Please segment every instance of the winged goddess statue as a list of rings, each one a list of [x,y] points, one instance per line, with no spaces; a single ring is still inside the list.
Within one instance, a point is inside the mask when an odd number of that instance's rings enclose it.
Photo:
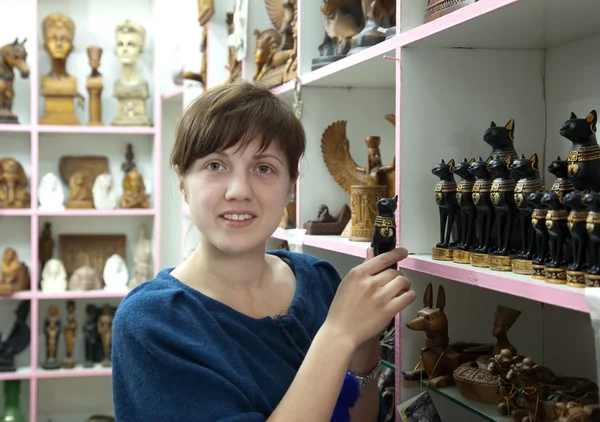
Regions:
[[[326,128],[322,135],[321,150],[326,165],[333,178],[340,187],[350,194],[352,185],[386,185],[386,195],[390,198],[395,195],[395,156],[390,165],[383,166],[379,147],[381,139],[377,136],[370,136],[366,138],[368,162],[366,167],[361,167],[356,163],[351,155],[346,130],[347,121],[336,121]],[[388,114],[385,119],[395,124],[395,115]]]

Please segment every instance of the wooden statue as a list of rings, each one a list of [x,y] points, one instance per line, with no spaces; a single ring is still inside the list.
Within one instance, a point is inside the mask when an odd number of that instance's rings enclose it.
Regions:
[[[477,233],[479,234],[478,245],[470,255],[471,265],[478,267],[489,267],[489,253],[492,246],[492,230],[495,217],[495,210],[492,204],[491,195],[491,189],[493,181],[492,177],[487,168],[487,164],[491,161],[491,157],[484,161],[480,156],[477,161],[473,162],[469,167],[469,172],[475,176],[475,182],[473,186],[472,198],[477,212]]]
[[[590,250],[590,261],[586,276],[586,285],[589,287],[600,287],[600,193],[596,192],[590,192],[585,195],[583,199],[583,204],[588,207],[589,211],[586,221],[586,226],[590,239],[589,252]]]
[[[210,19],[214,13],[214,0],[198,0],[198,8],[199,16],[198,20],[200,26],[204,26]]]
[[[55,244],[52,237],[51,226],[51,222],[44,222],[44,226],[38,243],[38,251],[40,263],[40,268],[44,269],[43,268],[47,261],[48,261],[53,257],[53,253]]]
[[[533,207],[528,201],[529,194],[537,191],[541,191],[543,187],[543,183],[540,177],[539,170],[539,160],[537,154],[533,154],[528,160],[523,154],[520,158],[513,160],[510,168],[513,178],[518,180],[514,189],[514,200],[519,212],[520,230],[520,240],[521,238],[520,250],[516,258],[511,261],[512,271],[518,274],[531,274],[532,269],[533,249],[535,245],[535,232],[531,222],[531,216],[533,211]]]
[[[289,229],[296,228],[296,206],[295,193],[290,198],[284,209],[284,212],[280,221],[279,227],[283,229]]]
[[[436,306],[433,308],[433,288],[430,282],[426,288],[424,296],[424,308],[419,311],[416,318],[406,324],[407,328],[417,331],[424,331],[426,335],[425,347],[421,349],[421,368],[406,373],[404,379],[408,381],[417,381],[421,379],[428,380],[428,385],[434,388],[450,386],[454,384],[453,375],[454,370],[464,363],[477,360],[482,354],[474,353],[466,354],[462,352],[467,348],[471,349],[482,345],[478,344],[458,343],[450,343],[448,335],[448,321],[444,311],[445,305],[445,292],[443,286],[439,285]]]
[[[122,163],[121,168],[121,169],[124,173],[128,173],[130,171],[134,170],[136,167],[136,163],[134,162],[134,158],[133,145],[129,142],[126,147],[125,158],[126,161]]]
[[[395,212],[397,208],[397,202],[398,196],[396,195],[392,198],[381,198],[377,197],[377,208],[378,214],[374,223],[374,228],[373,239],[371,243],[374,253],[374,257],[394,249],[396,246],[397,239],[396,232],[396,221]],[[397,264],[393,264],[388,268],[395,270],[397,269]]]
[[[587,267],[587,258],[589,234],[586,227],[587,223],[588,211],[586,206],[583,202],[584,192],[574,191],[567,194],[563,197],[562,202],[569,211],[567,219],[567,223],[572,251],[572,261],[567,268],[566,281],[567,285],[574,287],[585,287],[585,271]]]
[[[29,181],[21,164],[17,161],[11,158],[0,159],[0,208],[30,208],[31,204],[31,200],[29,190]]]
[[[95,46],[89,46],[87,50],[91,72],[86,81],[86,85],[89,95],[89,117],[88,126],[103,126],[102,119],[102,107],[101,94],[103,90],[103,78],[98,69],[102,53],[102,48]]]
[[[461,231],[459,234],[459,243],[457,248],[453,252],[453,261],[457,263],[470,264],[470,252],[475,246],[476,238],[475,234],[476,208],[473,199],[473,188],[475,184],[475,177],[469,170],[470,166],[475,162],[474,158],[468,161],[465,157],[463,162],[458,162],[452,167],[451,172],[457,175],[462,179],[457,186],[457,191],[456,196],[459,209],[459,214]]]
[[[353,54],[384,41],[387,38],[385,32],[380,31],[379,28],[389,28],[396,25],[395,19],[396,15],[396,0],[362,0],[362,8],[365,21],[364,28],[357,34],[351,38],[351,48],[348,54]]]
[[[20,43],[17,37],[12,43],[4,45],[0,50],[0,124],[19,124],[18,117],[12,113],[12,108],[14,97],[13,83],[14,79],[14,67],[20,72],[22,78],[27,79],[29,75],[30,71],[26,61],[27,57],[27,52],[24,45],[27,39],[26,37]]]
[[[490,155],[491,158],[499,157],[501,160],[505,160],[507,156],[511,156],[513,160],[519,158],[514,147],[514,138],[515,126],[514,119],[510,119],[504,127],[500,126],[496,126],[495,122],[492,121],[489,128],[485,132],[482,140],[492,147],[492,151]]]
[[[20,302],[15,311],[14,311],[16,318],[11,330],[8,336],[3,336],[0,340],[0,372],[12,372],[16,371],[15,360],[15,356],[24,351],[29,346],[31,337],[31,332],[27,322],[27,318],[29,314],[31,302],[30,300],[25,300]]]
[[[145,28],[140,24],[131,20],[124,20],[116,25],[116,46],[115,53],[122,66],[121,76],[114,82],[113,95],[118,101],[118,108],[117,115],[111,124],[115,126],[150,126],[150,121],[147,116],[146,103],[149,96],[148,82],[136,72],[136,64],[143,51],[146,34]]]
[[[600,405],[596,404],[581,406],[578,402],[570,401],[566,403],[562,402],[554,403],[558,410],[560,416],[557,422],[592,422],[600,420]]]
[[[352,215],[350,240],[371,241],[373,232],[373,223],[377,215],[376,204],[378,196],[392,198],[395,194],[395,156],[389,166],[383,166],[379,146],[382,138],[376,136],[370,136],[366,138],[367,152],[367,167],[359,167],[351,156],[349,149],[349,141],[346,134],[347,121],[336,121],[326,128],[322,135],[321,146],[322,155],[329,172],[339,186],[351,195],[351,207]]]
[[[456,245],[456,239],[451,243],[450,238],[456,223],[459,234],[461,231],[461,221],[457,218],[459,210],[457,199],[457,187],[452,170],[454,166],[454,161],[452,158],[447,164],[443,159],[431,170],[433,175],[437,176],[439,180],[434,189],[435,196],[435,200],[439,210],[439,218],[440,240],[432,250],[432,259],[439,260],[449,261],[453,260],[453,249]]]
[[[120,208],[150,208],[151,206],[149,197],[146,191],[145,185],[141,174],[135,168],[126,174],[123,181],[123,193],[120,200]]]
[[[319,48],[320,57],[313,58],[312,63],[311,70],[315,70],[326,65],[334,62],[346,56],[350,49],[350,42],[352,37],[357,34],[364,28],[365,22],[362,10],[361,0],[323,0],[323,4],[320,9],[324,17],[324,25],[325,31],[324,38]]]
[[[477,0],[427,0],[427,4],[426,9],[424,22],[426,23],[434,20],[445,15],[453,12],[461,8],[476,2]]]
[[[50,73],[42,77],[41,95],[45,97],[45,110],[40,120],[40,124],[47,125],[79,125],[80,123],[74,112],[74,100],[78,98],[80,106],[84,100],[77,90],[77,78],[67,73],[66,62],[73,49],[73,44],[75,25],[72,19],[62,13],[54,13],[44,18],[43,25],[44,48],[50,56],[52,61]]]
[[[207,59],[208,61],[207,50],[208,32],[205,26],[202,31],[201,40],[200,50],[201,54],[201,65],[200,72],[198,73],[190,71],[184,71],[182,74],[183,79],[192,80],[201,83],[205,90],[207,85]]]
[[[4,250],[1,267],[0,288],[0,295],[9,295],[19,291],[24,291],[30,289],[30,277],[29,270],[26,264],[20,261],[17,251],[10,247],[9,247]]]
[[[333,216],[329,213],[329,208],[323,204],[318,208],[318,221],[307,221],[303,226],[306,230],[306,234],[313,235],[340,235],[348,223],[351,219],[351,209],[345,204],[335,216]]]
[[[66,204],[66,208],[71,209],[89,209],[93,208],[93,198],[91,190],[89,186],[89,182],[87,179],[87,174],[83,172],[74,172],[69,181],[69,198]]]
[[[52,304],[48,310],[46,318],[45,317],[44,331],[46,338],[46,359],[41,366],[47,370],[59,369],[60,365],[57,359],[57,354],[60,334],[62,329],[58,307]]]
[[[73,353],[78,325],[75,315],[75,303],[72,299],[67,302],[67,316],[64,325],[66,356],[62,364],[63,368],[71,369],[75,367],[75,362],[73,358]]]
[[[231,83],[240,79],[241,79],[242,67],[242,62],[238,60],[236,52],[232,46],[228,46],[228,63],[227,70],[229,71],[229,75],[227,83]],[[235,28],[234,17],[234,13],[227,13],[226,22],[228,30],[228,35],[231,36],[234,34]]]
[[[296,78],[296,73],[289,70],[294,66],[293,62],[297,52],[296,38],[294,28],[297,19],[296,0],[265,0],[267,11],[273,27],[264,31],[254,30],[254,34],[256,38],[256,48],[255,55],[256,73],[253,78],[254,81],[259,81],[267,87],[273,87]]]
[[[517,354],[517,350],[510,342],[507,337],[507,333],[521,315],[521,311],[501,305],[498,305],[496,310],[492,332],[497,341],[493,348],[492,354],[495,355],[500,354],[501,350],[508,349],[515,355]]]
[[[546,264],[546,281],[555,284],[566,284],[566,268],[568,264],[567,260],[565,244],[569,234],[567,221],[568,219],[568,212],[565,206],[555,193],[549,192],[542,197],[542,203],[548,207],[548,211],[546,217],[546,226],[548,230],[549,242],[550,260]]]
[[[567,194],[575,189],[572,181],[568,177],[568,163],[566,160],[562,160],[559,155],[556,160],[552,161],[548,167],[548,171],[555,176],[551,189],[552,192],[557,194],[560,200],[562,201],[563,197]]]
[[[567,158],[568,166],[568,176],[573,182],[575,189],[582,191],[587,190],[600,191],[600,146],[597,141],[596,134],[597,114],[594,109],[584,118],[579,118],[573,113],[571,113],[570,119],[565,122],[560,130],[560,134],[573,143]]]
[[[540,280],[545,280],[546,268],[546,263],[549,258],[549,243],[548,230],[546,226],[546,218],[548,211],[548,206],[541,202],[546,192],[540,191],[529,194],[528,201],[532,206],[532,211],[531,224],[535,232],[535,240],[536,246],[534,250],[534,255],[532,261],[532,270],[531,274],[532,278]]]
[[[510,252],[510,242],[515,220],[518,210],[515,202],[514,191],[516,183],[510,171],[510,167],[513,161],[512,155],[507,155],[503,160],[500,156],[496,156],[486,165],[493,179],[491,190],[491,200],[495,210],[496,246],[494,251],[490,256],[490,269],[498,271],[512,271],[512,266]]]
[[[97,330],[100,336],[102,347],[102,358],[103,356],[102,365],[104,367],[111,367],[111,348],[112,326],[113,318],[114,314],[112,309],[109,305],[105,305],[102,310],[102,312],[98,318],[97,325]]]

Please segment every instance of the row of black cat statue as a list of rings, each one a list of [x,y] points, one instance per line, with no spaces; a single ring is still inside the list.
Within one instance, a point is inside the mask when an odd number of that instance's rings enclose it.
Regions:
[[[600,149],[596,137],[597,112],[593,110],[584,118],[579,118],[573,113],[560,129],[560,135],[573,142],[566,161],[559,157],[548,166],[548,171],[555,177],[551,189],[546,191],[540,173],[538,154],[519,157],[514,147],[514,120],[510,120],[504,127],[491,123],[483,138],[493,151],[487,159],[440,162],[431,170],[439,179],[435,189],[435,198],[439,208],[440,222],[440,241],[432,251],[432,258],[483,267],[498,271],[510,271],[557,284],[567,284],[574,287],[600,287]],[[456,184],[455,174],[462,179]]]

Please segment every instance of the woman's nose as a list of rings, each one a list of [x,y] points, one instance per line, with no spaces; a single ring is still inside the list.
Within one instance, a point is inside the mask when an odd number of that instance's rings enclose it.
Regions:
[[[236,174],[233,174],[229,180],[226,193],[226,200],[233,200],[244,201],[249,200],[252,196],[252,189],[250,181],[248,175],[240,173]]]

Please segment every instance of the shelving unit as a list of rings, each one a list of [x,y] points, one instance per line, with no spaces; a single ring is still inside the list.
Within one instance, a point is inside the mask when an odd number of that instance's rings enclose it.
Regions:
[[[360,166],[366,164],[365,136],[381,135],[381,154],[384,165],[396,157],[396,189],[400,199],[397,214],[399,242],[412,254],[399,264],[417,292],[419,298],[396,318],[396,360],[387,364],[396,368],[397,404],[420,392],[418,388],[403,386],[402,371],[415,366],[425,334],[411,331],[404,326],[422,306],[422,296],[427,282],[445,287],[451,341],[473,341],[492,342],[491,329],[496,305],[511,306],[523,312],[508,336],[518,349],[559,373],[598,379],[594,342],[585,290],[550,284],[523,276],[431,259],[431,249],[439,239],[438,212],[432,191],[437,180],[430,170],[441,158],[458,160],[489,156],[491,149],[481,139],[491,120],[501,124],[515,118],[515,146],[519,155],[539,154],[541,174],[547,189],[554,179],[545,169],[558,156],[566,157],[570,145],[557,131],[573,110],[580,116],[600,107],[600,91],[594,83],[600,70],[600,60],[595,53],[600,36],[600,5],[594,0],[482,0],[428,23],[423,23],[426,0],[397,0],[397,36],[311,72],[311,60],[318,56],[318,47],[323,37],[320,3],[298,0],[299,56],[299,79],[271,89],[291,105],[298,94],[303,102],[302,120],[307,134],[307,151],[300,168],[301,175],[296,192],[297,228],[315,218],[319,204],[326,204],[334,215],[342,205],[349,204],[349,197],[335,182],[325,167],[320,148],[321,136],[325,128],[335,120],[347,120],[351,155]],[[304,251],[333,261],[343,277],[348,269],[363,262],[369,242],[353,242],[337,236],[306,236],[303,241]],[[264,2],[249,2],[247,49],[243,77],[252,81],[255,66],[253,60],[255,41],[251,31],[270,27]],[[457,405],[475,420],[505,421],[493,411],[463,398],[455,388],[432,390],[445,401]],[[211,37],[212,31],[225,28],[224,9],[217,10],[210,22],[208,42],[208,70],[214,74],[223,68],[224,42]],[[577,359],[564,359],[566,344],[578,351]],[[277,243],[288,238],[286,230],[278,229],[272,234]],[[386,113],[396,113],[396,128],[383,120]],[[443,416],[449,420],[464,420],[454,414],[450,405]],[[189,226],[189,210],[184,206],[181,214],[187,219],[184,234]],[[228,12],[233,5],[224,3]]]

